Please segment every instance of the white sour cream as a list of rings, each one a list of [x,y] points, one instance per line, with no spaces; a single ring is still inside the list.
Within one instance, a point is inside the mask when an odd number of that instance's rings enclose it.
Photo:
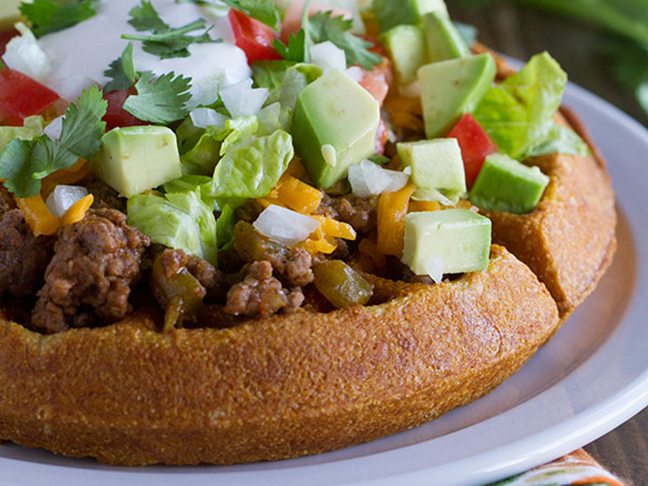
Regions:
[[[128,23],[130,10],[140,4],[140,0],[104,0],[97,8],[97,14],[90,19],[65,30],[44,36],[39,41],[41,46],[50,59],[53,67],[47,85],[65,99],[71,100],[79,96],[84,88],[94,84],[103,85],[110,80],[103,74],[112,61],[121,56],[129,41],[121,38],[122,34],[140,34]],[[229,86],[250,78],[251,72],[244,52],[234,45],[234,38],[228,18],[211,16],[209,9],[188,3],[178,3],[174,0],[152,0],[153,5],[164,22],[173,27],[180,27],[201,18],[205,19],[208,25],[215,25],[209,33],[213,39],[222,38],[224,43],[193,44],[188,47],[191,57],[166,59],[144,52],[141,41],[132,41],[134,46],[134,62],[136,71],[152,71],[159,75],[171,72],[192,78],[193,92],[196,97],[202,94],[201,87],[217,84],[221,87]],[[195,31],[188,35],[201,35],[202,31]]]

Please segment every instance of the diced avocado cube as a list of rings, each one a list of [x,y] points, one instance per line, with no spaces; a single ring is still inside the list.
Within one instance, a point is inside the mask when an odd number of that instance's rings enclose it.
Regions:
[[[162,185],[182,176],[181,164],[174,132],[165,127],[155,126],[136,126],[138,127],[115,128],[104,135],[102,139],[103,145],[96,158],[91,161],[91,170],[96,176],[118,192],[124,197],[130,197]]]
[[[0,153],[2,153],[12,140],[31,140],[43,134],[43,128],[42,117],[38,116],[33,116],[25,119],[23,127],[3,126],[0,127]]]
[[[421,23],[423,15],[432,11],[438,11],[448,17],[447,7],[444,0],[374,0],[373,5],[373,10],[381,32],[385,32],[395,26],[404,24],[417,25]]]
[[[491,242],[491,220],[473,211],[462,209],[449,209],[439,211],[410,213],[405,218],[405,230],[404,249],[402,261],[417,275],[452,274],[485,270],[488,266]]]
[[[327,188],[347,176],[349,166],[359,163],[365,158],[375,153],[375,139],[380,119],[379,104],[370,94],[343,71],[339,69],[333,69],[303,89],[298,98],[293,117],[292,132],[295,147],[313,181],[318,187]]]
[[[497,70],[495,62],[489,54],[467,57],[429,64],[419,69],[418,76],[421,86],[421,95],[424,119],[427,138],[434,138],[446,135],[464,114],[474,110],[493,83]]]
[[[392,60],[395,69],[397,80],[399,85],[405,85],[413,82],[417,80],[417,72],[420,67],[427,63],[426,41],[424,31],[420,26],[410,25],[400,25],[391,29],[382,36],[381,40]]]
[[[411,179],[418,189],[414,195],[414,199],[425,200],[431,200],[454,204],[466,191],[465,173],[461,150],[456,139],[439,139],[414,142],[398,143],[397,148],[400,159],[405,166],[411,167]]]
[[[493,154],[487,158],[470,193],[470,202],[483,209],[503,211],[516,214],[525,214],[534,210],[541,198],[549,181],[549,177],[542,173],[538,167],[529,167],[503,154]]]
[[[437,11],[433,11],[426,14],[423,19],[423,27],[425,32],[428,57],[428,62],[432,63],[469,56],[470,51],[459,32],[457,30],[450,19]]]

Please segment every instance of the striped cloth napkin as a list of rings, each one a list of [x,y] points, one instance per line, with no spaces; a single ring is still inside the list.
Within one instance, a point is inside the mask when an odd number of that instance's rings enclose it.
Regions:
[[[599,486],[629,486],[606,470],[588,454],[583,450],[579,450],[550,463],[517,476],[495,483],[489,486]]]

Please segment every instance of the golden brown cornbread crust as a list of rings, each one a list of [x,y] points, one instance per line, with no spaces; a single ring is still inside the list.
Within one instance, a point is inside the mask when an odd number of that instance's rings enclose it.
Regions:
[[[562,319],[566,319],[594,289],[611,262],[616,249],[616,216],[614,194],[604,161],[579,120],[570,110],[563,108],[561,112],[564,123],[572,126],[589,144],[594,156],[550,155],[532,159],[527,163],[537,166],[551,178],[542,200],[532,214],[520,215],[494,211],[481,211],[493,222],[493,242],[504,246],[528,266],[548,288],[557,303]]]
[[[299,313],[279,316],[227,330],[175,330],[165,334],[151,331],[150,316],[141,311],[118,324],[98,329],[78,329],[49,336],[34,333],[17,324],[0,319],[0,438],[73,456],[92,456],[110,464],[141,465],[161,462],[169,464],[228,463],[278,459],[316,453],[366,441],[414,427],[485,394],[515,372],[558,327],[558,310],[546,289],[526,267],[501,247],[494,246],[488,271],[467,275],[454,282],[431,286],[390,282],[374,277],[378,296],[392,298],[384,304],[336,311],[329,314]]]

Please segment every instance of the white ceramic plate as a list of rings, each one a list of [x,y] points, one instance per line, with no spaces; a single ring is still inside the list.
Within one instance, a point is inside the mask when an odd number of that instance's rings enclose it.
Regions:
[[[317,456],[287,461],[228,467],[151,468],[133,469],[107,467],[90,460],[76,460],[59,457],[41,450],[29,450],[13,445],[0,445],[0,485],[90,484],[102,486],[130,483],[146,486],[226,484],[230,486],[261,485],[424,485],[462,486],[483,484],[541,464],[584,445],[613,429],[648,405],[648,231],[648,221],[644,187],[648,177],[648,132],[640,125],[613,107],[578,87],[569,86],[565,103],[575,109],[586,122],[607,159],[618,198],[620,221],[618,230],[619,248],[615,261],[595,292],[548,345],[541,349],[523,369],[488,396],[419,428],[371,443]]]

